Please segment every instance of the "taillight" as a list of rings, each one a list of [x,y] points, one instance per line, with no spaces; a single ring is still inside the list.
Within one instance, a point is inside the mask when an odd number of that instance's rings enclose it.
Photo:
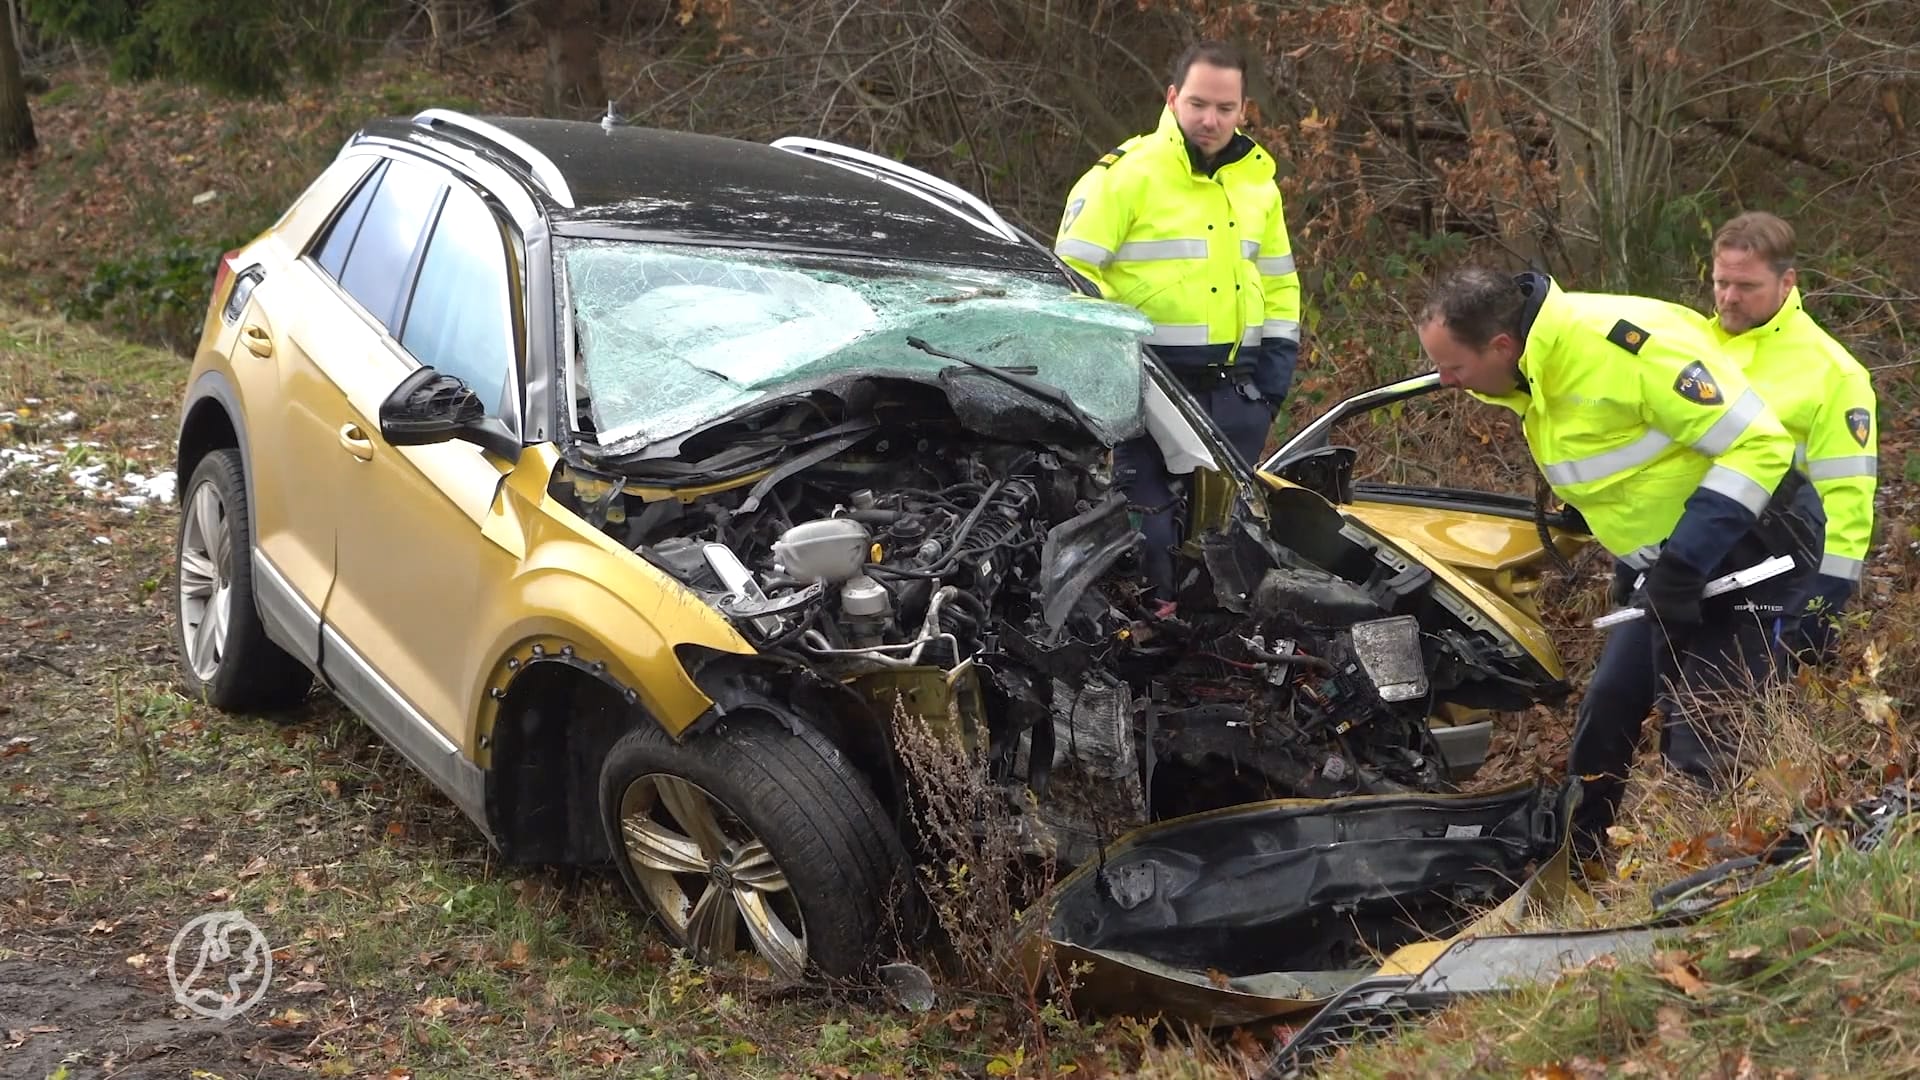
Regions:
[[[233,261],[239,253],[239,249],[233,249],[223,254],[217,263],[212,292],[212,300],[215,305],[224,307],[227,296],[227,290],[233,278]]]

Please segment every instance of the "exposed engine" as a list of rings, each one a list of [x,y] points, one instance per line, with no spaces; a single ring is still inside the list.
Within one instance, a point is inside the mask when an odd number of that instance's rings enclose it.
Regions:
[[[811,423],[788,418],[758,427],[788,439],[774,467],[752,473],[758,479],[691,499],[580,487],[572,496],[602,527],[716,605],[762,653],[786,657],[842,685],[897,689],[899,672],[925,672],[978,689],[994,773],[1010,785],[1028,785],[1056,810],[1055,835],[1108,833],[1140,821],[1260,798],[1439,789],[1443,767],[1426,723],[1436,693],[1485,676],[1481,644],[1428,596],[1431,575],[1347,544],[1343,578],[1274,543],[1244,525],[1196,538],[1180,562],[1185,576],[1175,614],[1147,610],[1137,583],[1137,530],[1123,498],[1110,489],[1101,448],[1039,448],[982,437],[942,410],[908,409],[911,421],[821,424],[832,412],[810,404]]]

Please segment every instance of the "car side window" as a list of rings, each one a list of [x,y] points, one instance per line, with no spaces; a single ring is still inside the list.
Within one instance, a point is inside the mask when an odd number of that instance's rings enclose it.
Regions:
[[[390,161],[369,205],[338,280],[344,289],[389,329],[394,328],[414,257],[447,184],[436,170],[400,160]]]
[[[379,183],[385,162],[373,170],[357,187],[344,209],[339,213],[314,252],[314,259],[329,275],[338,280],[355,237],[365,217],[367,208]]]
[[[462,379],[486,403],[489,415],[506,415],[514,356],[508,262],[503,230],[497,218],[474,192],[455,184],[431,234],[399,340],[421,364]]]

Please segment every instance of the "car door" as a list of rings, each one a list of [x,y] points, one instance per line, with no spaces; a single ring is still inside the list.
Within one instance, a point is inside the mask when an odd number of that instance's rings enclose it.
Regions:
[[[339,366],[356,362],[372,337],[372,328],[337,318],[317,327],[309,316],[315,306],[332,303],[333,285],[319,265],[329,249],[341,255],[363,218],[379,176],[372,160],[364,156],[340,161],[317,181],[308,194],[330,204],[310,238],[289,236],[290,247],[271,242],[253,248],[254,262],[241,269],[234,295],[244,295],[233,341],[227,348],[234,382],[249,419],[246,460],[255,549],[253,556],[257,598],[270,631],[282,646],[312,666],[319,662],[320,612],[333,578],[335,505],[340,466],[330,449],[336,438],[329,421]]]
[[[421,740],[415,750],[454,777],[471,775],[436,757],[464,752],[482,689],[488,634],[480,616],[488,598],[507,584],[518,559],[483,536],[482,528],[510,464],[465,441],[396,448],[380,437],[380,403],[422,363],[463,379],[513,431],[519,431],[518,361],[522,320],[514,315],[519,258],[510,258],[505,228],[478,195],[457,179],[441,192],[407,268],[389,333],[381,335],[345,392],[351,436],[336,450],[354,461],[341,497],[352,514],[344,518],[336,540],[336,578],[324,609],[327,676],[390,717],[397,729]]]
[[[1501,458],[1487,428],[1509,414],[1455,393],[1442,393],[1438,374],[1426,373],[1367,390],[1337,403],[1300,430],[1262,464],[1262,471],[1316,490],[1382,532],[1415,545],[1530,612],[1541,573],[1554,558],[1540,542],[1542,525],[1563,557],[1576,553],[1590,541],[1583,519],[1569,508],[1537,508],[1530,490],[1535,480],[1523,452]],[[1448,462],[1422,448],[1421,441],[1444,441]],[[1484,453],[1459,454],[1453,447],[1487,447]],[[1516,423],[1511,438],[1521,438]]]

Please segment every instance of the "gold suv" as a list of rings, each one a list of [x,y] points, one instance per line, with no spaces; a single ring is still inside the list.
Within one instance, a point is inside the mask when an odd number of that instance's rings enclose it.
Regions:
[[[914,718],[967,742],[1020,815],[1026,841],[1070,862],[1131,824],[1250,799],[1438,789],[1485,754],[1485,724],[1433,723],[1460,710],[1518,708],[1563,690],[1558,663],[1522,600],[1238,459],[1138,342],[1148,327],[1132,311],[1081,295],[1047,251],[968,193],[882,158],[808,139],[753,143],[603,124],[471,117],[439,110],[367,125],[270,229],[223,260],[184,403],[179,437],[178,648],[188,689],[225,710],[266,710],[300,701],[316,678],[434,781],[507,859],[612,864],[672,935],[706,958],[750,950],[780,977],[845,976],[870,960],[920,847],[895,723]],[[1109,483],[1108,450],[1147,430],[1187,481],[1180,604],[1170,617],[1139,602],[1134,522]]]

